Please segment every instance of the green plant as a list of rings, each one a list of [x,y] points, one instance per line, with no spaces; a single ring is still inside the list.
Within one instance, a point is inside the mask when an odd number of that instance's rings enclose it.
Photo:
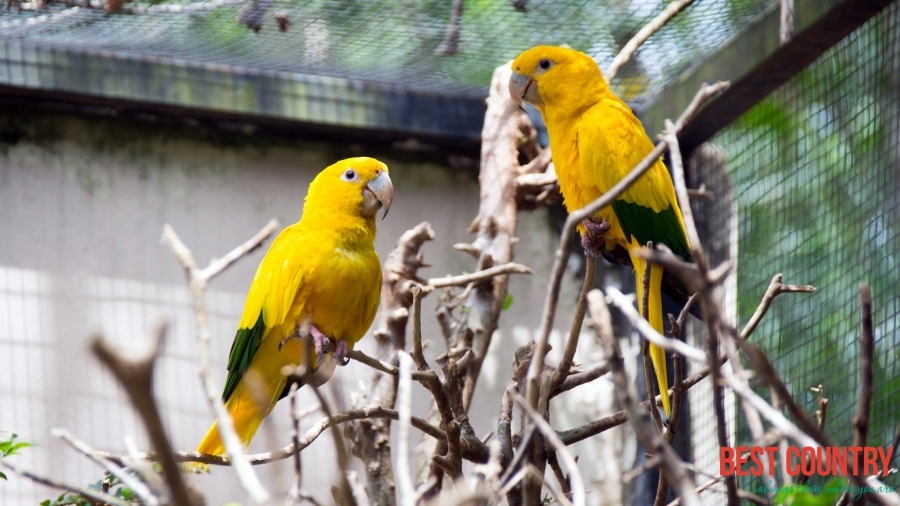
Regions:
[[[27,442],[22,442],[16,443],[17,436],[14,432],[8,440],[3,438],[1,433],[0,436],[0,459],[21,453],[18,451],[31,446],[35,446],[35,444]],[[7,477],[4,473],[0,472],[0,478],[7,480]]]

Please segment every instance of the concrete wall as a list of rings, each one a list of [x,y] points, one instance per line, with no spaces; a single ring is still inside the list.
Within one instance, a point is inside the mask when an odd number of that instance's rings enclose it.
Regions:
[[[472,239],[465,231],[477,209],[478,189],[475,174],[450,167],[443,156],[350,145],[267,138],[178,126],[18,110],[0,111],[0,428],[40,445],[13,459],[14,464],[83,485],[101,479],[102,471],[49,435],[52,427],[65,427],[97,448],[123,454],[123,438],[132,436],[143,451],[147,441],[123,393],[87,351],[89,333],[98,330],[123,347],[138,346],[149,337],[155,320],[166,318],[173,324],[156,380],[157,394],[177,449],[192,449],[212,421],[196,375],[193,319],[181,271],[159,240],[163,224],[170,223],[202,264],[249,238],[273,216],[284,226],[299,219],[307,185],[320,169],[341,158],[367,154],[389,164],[397,195],[390,216],[379,224],[377,248],[383,259],[401,233],[424,220],[430,221],[439,237],[425,246],[426,277],[473,270],[473,260],[450,245]],[[481,435],[495,429],[499,398],[509,380],[512,351],[533,336],[538,324],[556,236],[544,211],[521,215],[516,260],[534,267],[536,275],[515,277],[509,287],[516,300],[502,319],[480,382],[473,413],[474,426]],[[223,383],[226,360],[247,287],[264,251],[257,251],[214,280],[209,291],[216,382]],[[594,498],[621,496],[615,489],[602,490],[621,464],[590,465],[623,453],[622,434],[609,432],[607,449],[596,439],[577,447]],[[561,398],[554,421],[561,430],[583,423],[611,410],[607,384],[601,381],[595,389],[583,388]],[[324,437],[302,454],[308,471],[304,485],[326,502],[334,473],[331,439]],[[247,501],[227,468],[214,468],[212,474],[192,478],[206,493],[210,504]],[[9,482],[0,482],[0,506],[31,505],[60,493],[11,476]],[[286,404],[272,414],[251,447],[253,453],[289,444]],[[329,384],[345,403],[372,372],[355,362],[339,371]],[[288,490],[292,472],[288,463],[262,467],[259,471],[272,490]],[[566,333],[578,282],[567,274],[556,328]],[[425,299],[425,333],[432,338],[431,356],[443,351],[433,312],[435,296]],[[599,362],[599,346],[584,338],[578,360],[588,366]],[[304,430],[321,417],[316,413],[304,419]],[[556,334],[551,362],[562,347]],[[372,350],[371,339],[363,339],[362,350]],[[308,391],[302,402],[314,404]]]

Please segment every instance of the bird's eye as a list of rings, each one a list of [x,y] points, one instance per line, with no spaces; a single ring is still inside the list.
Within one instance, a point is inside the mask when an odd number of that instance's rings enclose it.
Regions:
[[[353,169],[349,169],[343,173],[341,177],[341,179],[348,182],[352,182],[357,180],[358,179],[358,175]]]
[[[539,63],[540,68],[544,70],[547,70],[552,67],[552,63],[550,60],[546,59],[542,59]]]

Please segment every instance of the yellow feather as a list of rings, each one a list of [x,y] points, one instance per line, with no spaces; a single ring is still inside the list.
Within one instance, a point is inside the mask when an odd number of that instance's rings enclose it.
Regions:
[[[345,340],[350,349],[363,337],[373,320],[378,307],[382,278],[381,265],[374,248],[376,216],[363,213],[363,194],[369,182],[388,170],[384,164],[371,158],[354,158],[339,162],[323,170],[310,185],[300,222],[284,229],[273,242],[253,278],[238,329],[253,329],[261,313],[265,330],[247,370],[243,371],[235,388],[226,401],[226,406],[234,421],[236,430],[244,445],[248,446],[261,421],[274,407],[287,381],[283,366],[305,364],[305,346],[294,338],[278,349],[284,337],[295,335],[300,323],[309,322],[334,341]],[[224,454],[224,448],[215,422],[197,449],[201,453]],[[358,176],[356,181],[346,181],[350,168]],[[314,368],[317,364],[317,356],[309,359]]]
[[[537,105],[546,123],[554,163],[565,205],[569,211],[579,209],[598,198],[628,174],[654,147],[639,121],[625,102],[611,92],[596,63],[587,55],[568,48],[539,46],[523,52],[512,62],[512,69],[535,87],[542,103]],[[662,160],[658,160],[638,181],[622,194],[618,200],[648,208],[657,213],[671,208],[675,213],[680,230],[674,232],[685,236],[683,221],[669,174]],[[629,251],[634,268],[639,302],[642,298],[645,262],[635,254],[642,246],[635,237],[624,232],[620,216],[609,206],[599,211],[594,218],[605,218],[611,227],[605,235],[606,248],[622,247]],[[650,324],[659,332],[663,332],[661,297],[662,267],[652,266],[648,313]],[[664,350],[651,345],[651,355],[666,415],[670,412]],[[654,238],[653,242],[664,242]]]

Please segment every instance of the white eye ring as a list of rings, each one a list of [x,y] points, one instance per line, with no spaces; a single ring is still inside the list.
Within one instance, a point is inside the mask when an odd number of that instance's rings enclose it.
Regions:
[[[548,70],[553,67],[553,63],[551,60],[547,59],[541,59],[539,63],[539,66],[540,70],[544,71]]]
[[[359,180],[359,176],[357,172],[352,169],[347,169],[341,176],[341,180],[348,182],[354,182]]]

